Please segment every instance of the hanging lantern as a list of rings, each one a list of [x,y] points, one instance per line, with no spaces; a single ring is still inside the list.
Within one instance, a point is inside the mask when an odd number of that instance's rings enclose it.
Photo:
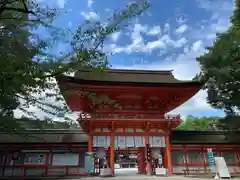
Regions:
[[[147,159],[148,161],[151,160],[151,148],[149,147],[147,147]]]

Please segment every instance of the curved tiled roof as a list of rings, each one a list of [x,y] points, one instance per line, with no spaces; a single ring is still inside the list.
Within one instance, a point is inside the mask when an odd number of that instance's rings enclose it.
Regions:
[[[77,142],[87,142],[88,138],[86,134],[85,134],[80,130],[59,129],[58,130],[54,129],[40,130],[34,129],[30,129],[18,135],[14,135],[2,133],[0,133],[0,143],[23,143],[28,142],[41,143],[62,142],[60,143]]]
[[[176,130],[171,132],[171,140],[173,144],[240,144],[240,131],[188,131],[180,130]]]
[[[75,71],[74,77],[60,76],[56,78],[59,80],[64,79],[70,81],[78,83],[110,83],[117,83],[132,84],[132,83],[136,84],[143,83],[147,85],[148,84],[155,84],[153,85],[160,84],[189,84],[201,86],[204,83],[197,81],[182,81],[178,80],[173,76],[172,71],[161,71],[139,70],[126,70],[114,69],[110,69],[105,72],[99,72],[83,69],[85,70],[80,70],[76,72]]]
[[[8,135],[4,133],[0,133],[0,143],[31,143],[29,142],[38,143],[87,143],[88,139],[87,135],[83,131],[79,129],[70,130],[68,129],[47,129],[42,131],[35,129],[30,129],[19,135]],[[225,131],[191,131],[173,130],[171,134],[171,140],[172,144],[240,144],[240,131],[235,131],[231,132]]]

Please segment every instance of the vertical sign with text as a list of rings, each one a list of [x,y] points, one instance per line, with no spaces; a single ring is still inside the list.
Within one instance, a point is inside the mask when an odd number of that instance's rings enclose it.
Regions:
[[[215,165],[214,155],[212,151],[212,149],[207,149],[207,156],[210,168],[213,168]]]

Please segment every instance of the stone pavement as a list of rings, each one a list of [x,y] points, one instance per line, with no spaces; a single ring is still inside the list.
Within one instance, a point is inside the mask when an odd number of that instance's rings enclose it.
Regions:
[[[91,177],[79,178],[79,180],[211,180],[209,179],[213,180],[215,178],[198,178],[192,177],[192,178],[181,176],[162,177],[150,176],[137,176],[139,175],[133,176],[134,175],[130,176],[120,176],[104,178],[98,177]],[[70,180],[77,180],[75,179],[67,179]],[[64,180],[66,179],[62,179],[60,180]]]
[[[176,176],[162,177],[141,175],[135,174],[137,173],[137,169],[135,168],[127,168],[125,169],[115,169],[115,173],[116,177],[104,177],[106,178],[98,177],[83,177],[78,179],[83,180],[211,180],[209,179],[214,180],[214,178],[207,178],[206,176],[200,177],[192,177]]]

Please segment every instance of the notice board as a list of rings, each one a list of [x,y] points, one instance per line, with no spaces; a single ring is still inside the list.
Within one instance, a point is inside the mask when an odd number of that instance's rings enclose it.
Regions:
[[[230,173],[229,173],[227,165],[224,158],[222,157],[215,157],[216,170],[220,178],[231,178]]]

